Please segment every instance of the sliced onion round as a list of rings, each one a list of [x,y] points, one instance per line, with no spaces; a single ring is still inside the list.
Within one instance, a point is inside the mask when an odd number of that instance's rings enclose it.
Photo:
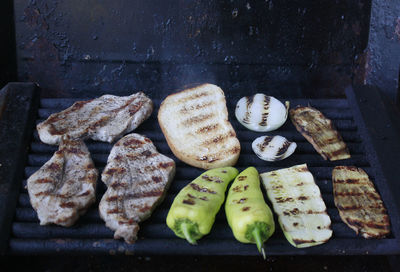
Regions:
[[[263,94],[254,94],[256,95],[241,98],[237,103],[235,111],[235,115],[237,119],[242,125],[251,130],[259,132],[266,132],[278,129],[280,127],[284,124],[287,118],[289,105],[289,101],[285,102],[286,106],[278,100],[271,96],[267,96]]]
[[[267,161],[275,161],[282,160],[290,156],[295,150],[297,146],[297,143],[288,141],[285,137],[277,135],[278,136],[262,136],[255,139],[252,144],[252,148],[256,155],[261,159]]]

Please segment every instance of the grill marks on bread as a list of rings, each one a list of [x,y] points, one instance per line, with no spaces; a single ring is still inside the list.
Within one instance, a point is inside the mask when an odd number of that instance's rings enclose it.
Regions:
[[[115,239],[123,238],[128,243],[133,243],[137,238],[137,233],[139,230],[139,223],[149,217],[154,209],[162,200],[175,172],[175,164],[173,160],[157,152],[157,151],[151,140],[141,135],[132,133],[124,137],[117,142],[112,149],[108,159],[107,164],[102,174],[102,180],[108,187],[99,204],[100,217],[106,222],[106,226],[115,231],[114,236]]]
[[[240,149],[240,145],[235,132],[228,120],[228,115],[224,93],[219,87],[211,84],[204,84],[168,96],[162,103],[158,115],[158,119],[160,126],[169,146],[174,154],[181,160],[193,166],[206,169],[234,165],[239,157]]]
[[[95,201],[95,190],[98,173],[94,165],[87,148],[83,141],[77,140],[63,139],[58,150],[54,154],[51,159],[29,178],[27,182],[27,187],[31,203],[38,215],[41,226],[52,223],[64,226],[72,226],[82,213]]]
[[[344,222],[358,234],[359,233],[366,238],[381,238],[387,236],[390,232],[390,224],[388,215],[380,196],[365,171],[360,168],[352,166],[336,166],[332,172],[333,190],[335,204],[339,211],[340,216]]]
[[[149,117],[153,108],[152,102],[143,92],[139,92],[130,96],[121,97],[112,95],[104,95],[98,98],[86,101],[79,101],[75,103],[70,107],[60,112],[52,114],[48,119],[37,125],[37,129],[41,140],[45,143],[50,144],[58,144],[63,136],[66,135],[74,139],[84,139],[89,138],[107,142],[111,142],[120,137],[124,134],[133,130]]]
[[[298,106],[295,108],[290,110],[290,117],[297,130],[309,141],[320,155],[326,160],[328,159],[332,161],[350,158],[350,154],[341,136],[334,127],[331,120],[327,119],[321,112],[314,108]]]

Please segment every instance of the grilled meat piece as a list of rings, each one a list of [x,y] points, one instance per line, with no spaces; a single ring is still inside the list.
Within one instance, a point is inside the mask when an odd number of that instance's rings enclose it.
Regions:
[[[154,209],[162,200],[169,185],[175,174],[175,164],[173,160],[157,152],[157,151],[151,140],[141,135],[132,133],[122,138],[114,145],[108,158],[107,164],[102,174],[102,181],[108,186],[107,190],[103,196],[99,205],[100,216],[106,222],[106,226],[115,231],[114,239],[124,238],[127,243],[132,243],[136,240],[139,227],[138,223],[149,217]]]
[[[297,130],[311,143],[316,150],[325,160],[329,159],[331,161],[346,159],[350,158],[350,154],[341,136],[334,127],[331,120],[327,119],[321,112],[314,108],[298,106],[296,108],[290,110],[290,117]]]
[[[89,138],[96,140],[108,142],[112,142],[120,137],[136,128],[151,115],[153,108],[153,103],[144,93],[139,92],[129,96],[122,97],[111,95],[104,95],[98,98],[86,101],[79,101],[75,103],[70,107],[60,112],[52,114],[48,119],[37,125],[37,128],[41,141],[48,144],[58,144],[63,135],[67,135],[74,139],[84,139]]]
[[[27,187],[31,203],[33,207],[37,212],[41,226],[52,223],[63,226],[69,226],[73,225],[80,215],[84,213],[91,204],[95,202],[95,191],[98,172],[94,165],[89,152],[83,141],[77,140],[63,139],[60,144],[59,148],[48,162],[47,162],[27,180]]]
[[[331,222],[330,218],[326,211],[326,207],[321,195],[319,188],[315,183],[313,176],[309,171],[306,164],[302,164],[288,168],[282,169],[261,174],[262,181],[266,189],[268,197],[273,205],[274,210],[278,216],[278,220],[286,238],[294,246],[300,248],[308,247],[318,245],[327,242],[332,235]]]
[[[332,173],[334,201],[337,208],[338,208],[341,219],[352,229],[358,234],[359,233],[366,238],[381,238],[387,236],[390,232],[390,224],[388,215],[379,194],[376,190],[373,183],[363,169],[352,166],[336,166]]]

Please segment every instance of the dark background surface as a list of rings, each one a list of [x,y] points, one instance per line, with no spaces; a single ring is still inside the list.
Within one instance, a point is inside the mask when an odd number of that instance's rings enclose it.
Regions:
[[[161,0],[143,1],[118,0],[112,1],[77,0],[58,1],[14,0],[18,74],[19,81],[37,81],[43,90],[42,95],[48,97],[80,97],[91,94],[112,93],[118,94],[124,91],[141,89],[146,91],[157,92],[162,96],[184,85],[197,82],[208,82],[217,84],[227,92],[245,88],[251,93],[263,91],[279,96],[338,96],[344,94],[344,86],[363,77],[357,75],[359,66],[364,66],[368,37],[371,0],[342,0],[330,1],[297,0],[235,1],[186,1],[182,0],[166,1]]]

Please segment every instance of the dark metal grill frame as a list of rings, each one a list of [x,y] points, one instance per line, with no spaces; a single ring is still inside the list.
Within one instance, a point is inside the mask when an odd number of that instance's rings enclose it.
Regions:
[[[376,162],[376,152],[369,139],[353,91],[349,90],[346,99],[290,99],[291,106],[302,105],[311,105],[321,110],[335,125],[349,147],[352,158],[347,160],[333,162],[325,161],[295,128],[289,120],[279,130],[269,133],[258,133],[249,131],[239,124],[234,117],[233,111],[240,94],[226,94],[230,119],[241,143],[242,151],[236,167],[241,171],[248,166],[255,166],[260,173],[300,164],[307,163],[320,189],[332,221],[333,237],[324,245],[303,249],[294,248],[287,242],[278,226],[275,233],[265,245],[269,255],[325,255],[400,254],[399,231],[399,219],[398,210],[385,177],[380,166]],[[210,234],[199,241],[198,246],[191,246],[185,240],[177,238],[165,223],[166,215],[176,193],[189,182],[202,173],[202,170],[191,167],[179,161],[171,152],[167,145],[156,120],[156,116],[161,100],[154,100],[155,109],[150,119],[146,121],[135,131],[150,138],[160,152],[174,159],[177,164],[177,173],[165,199],[148,220],[140,224],[139,239],[135,244],[129,245],[120,240],[114,240],[112,231],[108,229],[100,218],[97,210],[99,201],[105,190],[105,186],[99,178],[97,189],[97,202],[78,221],[73,227],[66,228],[53,225],[40,227],[36,214],[29,203],[29,198],[25,187],[27,178],[46,162],[58,148],[41,143],[35,130],[33,131],[22,179],[14,216],[11,226],[11,234],[8,238],[7,254],[53,254],[57,253],[82,254],[113,254],[164,255],[169,254],[192,255],[258,255],[255,245],[241,244],[235,240],[225,218],[224,209],[220,210]],[[373,180],[382,197],[391,219],[392,234],[388,238],[377,240],[367,240],[358,236],[342,222],[333,201],[331,177],[332,168],[337,165],[354,165],[363,168]],[[290,157],[282,161],[270,163],[261,160],[251,151],[251,142],[257,137],[266,134],[283,136],[298,143],[297,151]],[[36,124],[45,119],[52,113],[66,108],[79,99],[54,98],[41,100],[37,112]],[[88,140],[87,144],[95,164],[101,173],[106,163],[112,144]]]

